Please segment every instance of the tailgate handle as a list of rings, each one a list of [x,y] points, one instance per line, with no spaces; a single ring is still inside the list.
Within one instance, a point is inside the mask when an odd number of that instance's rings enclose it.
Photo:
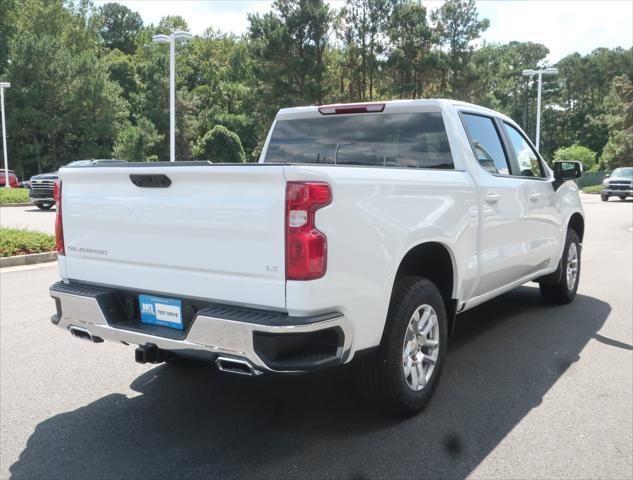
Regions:
[[[171,180],[166,175],[162,174],[130,174],[130,179],[134,185],[138,187],[145,188],[168,188],[171,184]]]

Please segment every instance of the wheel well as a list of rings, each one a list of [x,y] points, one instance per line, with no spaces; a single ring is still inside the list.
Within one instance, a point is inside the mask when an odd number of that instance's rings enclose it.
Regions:
[[[452,300],[452,295],[454,283],[454,271],[452,259],[448,249],[442,244],[435,242],[431,242],[417,245],[409,251],[402,260],[398,269],[396,276],[396,282],[399,277],[407,275],[412,275],[424,277],[433,282],[438,288],[445,301],[449,323],[448,327],[450,332],[452,331],[453,321],[456,311],[456,301]]]
[[[580,213],[576,212],[571,217],[568,224],[568,228],[573,230],[577,233],[579,238],[581,242],[583,241],[584,231],[585,226],[583,217]]]

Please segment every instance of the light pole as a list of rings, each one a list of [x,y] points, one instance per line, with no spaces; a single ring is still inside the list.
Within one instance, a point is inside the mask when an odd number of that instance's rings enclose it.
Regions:
[[[4,165],[5,188],[10,188],[8,166],[8,157],[7,153],[6,132],[5,120],[4,97],[4,92],[5,88],[10,88],[10,83],[6,82],[0,82],[0,106],[2,118],[2,133],[3,143]]]
[[[187,32],[179,31],[169,35],[159,34],[153,36],[153,41],[157,43],[169,43],[170,51],[170,161],[175,162],[175,44],[177,40],[186,40],[192,38],[192,34]]]
[[[558,69],[554,68],[545,68],[547,69],[533,70],[530,69],[522,71],[522,75],[532,78],[536,74],[538,77],[537,100],[536,118],[536,122],[535,145],[538,152],[540,145],[540,124],[541,102],[542,78],[543,75],[554,75],[558,74]]]

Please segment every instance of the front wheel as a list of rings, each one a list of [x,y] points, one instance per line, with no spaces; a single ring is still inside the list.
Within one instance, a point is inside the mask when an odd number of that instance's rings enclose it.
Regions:
[[[605,202],[609,200],[609,196],[607,195],[601,195],[601,199],[604,203]]]
[[[443,298],[436,286],[427,279],[419,277],[403,277],[397,281],[388,314],[385,328],[379,350],[370,356],[359,359],[357,377],[361,393],[371,402],[387,413],[409,416],[422,410],[430,399],[438,382],[445,359],[447,343],[447,315]]]
[[[575,231],[570,229],[567,234],[565,246],[560,266],[561,271],[559,280],[556,282],[541,282],[539,286],[543,298],[552,303],[561,304],[566,304],[571,302],[575,298],[579,282],[581,262],[581,249],[579,237]]]
[[[52,208],[54,204],[55,203],[36,203],[36,206],[40,209],[44,210],[48,210]]]
[[[626,200],[626,196],[619,196],[620,200],[622,201]]]

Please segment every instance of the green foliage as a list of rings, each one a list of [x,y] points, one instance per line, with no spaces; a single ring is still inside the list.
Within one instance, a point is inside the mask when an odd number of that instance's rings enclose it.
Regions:
[[[451,91],[457,94],[463,91],[469,81],[469,63],[474,50],[473,42],[479,38],[480,34],[489,27],[489,22],[486,18],[480,21],[474,0],[446,0],[440,8],[435,11],[433,17],[436,22],[436,34],[441,45],[445,45],[448,49],[448,63],[449,73],[448,82]]]
[[[205,160],[209,160],[215,163],[246,163],[246,158],[239,136],[222,125],[217,125],[198,140],[194,148],[194,154],[197,159]]]
[[[0,205],[5,204],[27,204],[31,202],[28,195],[28,189],[24,188],[0,188]]]
[[[479,16],[474,0],[449,0],[437,5],[411,0],[345,0],[339,8],[324,0],[275,0],[269,13],[250,15],[248,33],[240,37],[210,29],[189,41],[177,43],[176,108],[176,159],[196,158],[223,159],[223,149],[208,151],[212,126],[220,126],[239,138],[242,148],[233,147],[228,158],[257,160],[272,120],[279,108],[315,104],[407,98],[452,98],[480,104],[503,112],[520,123],[533,139],[537,85],[520,74],[523,69],[546,67],[547,46],[529,41],[482,45],[480,37],[490,23]],[[78,158],[119,157],[134,161],[169,159],[169,48],[152,42],[152,35],[189,29],[181,16],[166,16],[156,25],[143,25],[138,13],[119,3],[107,3],[95,8],[90,0],[0,0],[0,76],[13,84],[6,97],[10,162],[20,177],[57,169],[61,165]],[[633,78],[633,50],[599,48],[586,55],[572,54],[558,61],[559,75],[544,78],[540,152],[550,161],[560,147],[582,144],[598,155],[601,168],[625,164],[633,158],[630,83]]]
[[[48,252],[55,250],[55,240],[53,236],[45,233],[29,230],[0,227],[0,257],[5,257],[28,254]]]
[[[101,24],[99,32],[107,47],[111,49],[117,49],[125,53],[132,53],[135,49],[135,42],[136,36],[143,25],[142,19],[138,13],[131,10],[127,7],[118,3],[108,3],[101,6],[98,10],[98,18]]]
[[[587,171],[596,165],[596,153],[592,151],[588,148],[580,145],[571,145],[573,146],[559,148],[555,153],[554,158],[555,161],[578,161],[582,163],[585,171]]]
[[[49,2],[42,0],[26,0],[16,4],[15,21],[16,33],[9,44],[11,61],[8,71],[12,87],[6,97],[9,150],[20,177],[47,170],[52,170],[69,161],[81,158],[101,158],[110,156],[114,137],[119,126],[127,115],[127,108],[119,87],[109,79],[105,65],[99,54],[99,36],[94,26],[87,18],[85,11],[62,6],[61,2]]]
[[[609,137],[599,162],[607,169],[612,169],[622,166],[633,166],[633,85],[630,79],[625,76],[614,77],[609,93],[604,101],[605,112],[600,119],[609,131]]]
[[[587,186],[582,188],[583,193],[594,194],[600,193],[602,189],[602,185],[594,185],[590,186]]]
[[[157,143],[163,139],[163,135],[158,134],[153,124],[147,118],[139,118],[136,124],[128,123],[118,132],[118,136],[113,151],[113,158],[139,162],[150,161],[156,161],[157,157],[151,154],[152,149]]]
[[[331,14],[328,6],[321,0],[276,0],[273,4],[273,11],[262,15],[249,15],[250,27],[249,31],[251,52],[258,92],[261,101],[269,116],[279,107],[303,104],[323,103],[326,93],[323,87],[325,68],[323,59],[330,27]]]
[[[4,75],[7,65],[7,61],[9,57],[9,50],[8,48],[9,42],[15,30],[14,26],[13,17],[15,9],[15,0],[2,0],[0,3],[0,77]]]

